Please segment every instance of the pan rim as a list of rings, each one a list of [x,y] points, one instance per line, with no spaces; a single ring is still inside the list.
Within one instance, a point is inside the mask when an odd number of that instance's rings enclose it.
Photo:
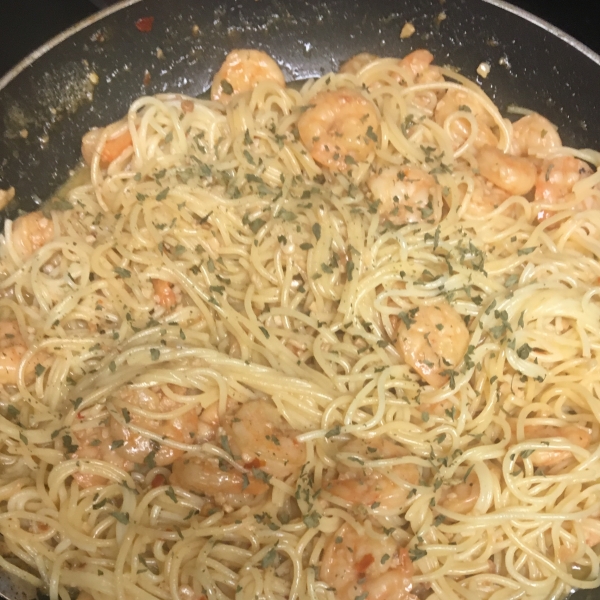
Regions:
[[[600,54],[594,51],[586,45],[575,38],[558,27],[524,9],[523,9],[503,0],[483,0],[483,2],[496,6],[520,17],[545,30],[573,47],[591,60],[600,65]]]
[[[143,0],[121,0],[120,2],[99,11],[82,20],[61,32],[49,40],[29,54],[7,72],[0,80],[0,91],[6,87],[9,83],[36,60],[66,39],[85,28],[101,20],[105,17],[122,9],[142,1]]]
[[[3,76],[0,80],[0,92],[4,89],[7,85],[36,60],[66,39],[85,28],[122,9],[138,3],[143,0],[122,0],[107,8],[103,9],[70,27],[57,35],[29,54]],[[565,42],[600,66],[600,55],[583,43],[554,25],[528,11],[503,0],[480,0],[486,3],[495,6],[530,22]]]

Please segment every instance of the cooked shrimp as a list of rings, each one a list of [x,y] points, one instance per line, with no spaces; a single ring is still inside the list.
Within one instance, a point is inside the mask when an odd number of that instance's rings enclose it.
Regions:
[[[363,52],[353,56],[342,64],[339,70],[339,73],[344,73],[356,75],[366,66],[379,58],[378,56],[367,52]]]
[[[407,68],[413,76],[415,82],[422,83],[441,80],[442,76],[438,68],[430,66],[434,58],[432,54],[426,49],[417,49],[404,57],[398,61],[400,65]],[[341,65],[339,72],[343,73],[358,74],[365,67],[372,62],[381,58],[371,53],[363,52],[352,57]]]
[[[396,347],[406,363],[418,372],[425,381],[434,387],[438,388],[444,385],[449,379],[449,374],[461,361],[468,347],[470,336],[461,316],[447,302],[443,301],[434,305],[417,307],[401,315],[398,323]]]
[[[338,467],[339,476],[325,486],[326,491],[353,504],[361,504],[367,506],[377,506],[384,510],[399,510],[405,503],[410,490],[409,486],[403,487],[397,483],[398,479],[413,486],[419,482],[419,471],[416,466],[403,464],[384,468],[375,468],[364,465],[370,461],[400,457],[409,453],[401,447],[395,444],[390,438],[378,438],[373,440],[367,440],[355,439],[343,446],[339,451],[361,457],[361,462],[353,463],[353,468],[340,463]]]
[[[153,279],[152,281],[155,297],[155,301],[166,309],[173,309],[177,304],[177,297],[173,288],[173,285],[166,281],[159,279]]]
[[[219,407],[219,402],[214,402],[214,403],[205,408],[201,413],[199,419],[199,426],[198,430],[199,434],[199,440],[204,441],[208,441],[215,438],[220,424]],[[232,401],[228,400],[227,406],[228,410],[233,404]]]
[[[269,488],[268,484],[263,480],[256,477],[253,469],[264,465],[256,458],[248,464],[243,456],[238,456],[232,449],[231,443],[232,437],[222,436],[221,443],[225,440],[228,445],[223,448],[228,452],[234,452],[233,458],[243,461],[238,469],[226,462],[210,456],[192,456],[186,455],[174,461],[170,480],[172,484],[202,495],[211,497],[216,504],[236,507],[251,504],[254,499],[266,492]],[[200,434],[205,439],[215,438],[219,425],[218,403],[216,402],[204,410],[200,418]],[[237,415],[229,418],[236,419]],[[239,414],[239,409],[235,414]]]
[[[276,406],[265,400],[254,400],[245,403],[233,414],[226,419],[225,427],[233,455],[241,457],[243,464],[259,467],[270,475],[282,479],[298,472],[306,460],[306,446],[295,439],[299,432],[293,429],[279,413]]]
[[[475,94],[462,90],[450,88],[437,104],[434,117],[437,124],[444,126],[448,118],[452,118],[447,129],[452,139],[455,148],[461,146],[468,138],[471,133],[471,123],[467,115],[468,112],[474,117],[477,125],[477,133],[473,143],[477,149],[485,145],[497,145],[497,139],[492,130],[495,121]],[[460,113],[466,115],[461,118]]]
[[[214,77],[211,89],[211,99],[227,104],[235,94],[251,90],[262,81],[272,81],[285,88],[285,79],[281,70],[275,61],[265,53],[257,50],[238,49],[230,52]]]
[[[543,162],[535,183],[535,201],[546,204],[564,203],[576,183],[592,174],[591,168],[584,162],[571,156],[561,156]],[[594,201],[591,199],[583,201],[580,205],[581,209],[588,209],[594,207]],[[540,210],[538,214],[539,221],[545,218],[551,214],[546,210]]]
[[[390,167],[385,168],[370,178],[367,183],[375,200],[378,204],[378,211],[382,218],[386,218],[396,225],[423,221],[432,222],[438,222],[442,215],[442,188],[431,175],[416,167],[409,166],[396,168]]]
[[[197,413],[195,408],[175,417],[161,418],[161,413],[167,413],[180,408],[181,404],[168,397],[158,388],[147,388],[143,389],[127,389],[119,393],[118,400],[129,412],[130,421],[123,423],[111,416],[110,431],[113,440],[122,440],[123,444],[116,450],[120,456],[137,464],[147,463],[149,455],[157,466],[169,465],[183,454],[183,450],[177,449],[165,444],[160,444],[146,436],[133,430],[130,426],[135,426],[161,436],[162,439],[167,439],[186,444],[194,444],[199,442],[199,422]],[[136,409],[153,413],[152,416],[146,416],[138,413]]]
[[[100,151],[100,167],[105,168],[122,154],[126,150],[132,146],[132,138],[129,130],[122,131],[123,122],[120,122],[107,126],[119,132],[112,136],[109,132],[109,136],[100,150],[98,148],[99,141],[108,128],[94,128],[88,131],[82,138],[81,151],[83,157],[86,164],[91,165],[95,152]]]
[[[73,435],[77,448],[71,457],[79,459],[91,459],[103,461],[129,472],[133,470],[134,463],[127,460],[118,454],[113,445],[115,441],[107,427],[96,427],[73,431]],[[81,488],[103,485],[107,482],[103,476],[77,471],[72,476]]]
[[[512,125],[511,153],[517,156],[534,156],[539,158],[543,158],[551,151],[562,146],[562,141],[555,126],[546,118],[536,113],[522,117]]]
[[[577,521],[579,525],[580,529],[583,534],[583,542],[592,549],[600,544],[600,520],[597,515],[590,517],[581,519]],[[567,542],[559,549],[558,555],[562,560],[570,562],[577,548],[575,543]],[[571,531],[572,535],[576,535],[576,531]]]
[[[444,78],[439,67],[431,65],[434,57],[428,50],[422,49],[417,49],[406,56],[400,61],[400,65],[411,74],[410,81],[414,84],[422,85],[432,83],[443,82]],[[435,109],[442,93],[440,90],[423,90],[410,95],[412,96],[408,99],[409,103],[418,107],[429,117],[433,117]]]
[[[225,462],[213,457],[185,456],[173,462],[170,483],[186,490],[212,498],[216,504],[237,507],[251,504],[254,499],[263,494],[270,488],[266,482],[256,478],[251,470],[239,470]]]
[[[482,216],[488,214],[502,204],[509,196],[507,192],[494,185],[494,184],[480,176],[475,176],[474,181],[474,186],[467,210],[467,214],[475,216]]]
[[[422,84],[436,82],[444,79],[438,67],[431,66],[434,56],[427,49],[418,49],[410,53],[400,60],[401,65],[409,69],[414,77],[414,83]]]
[[[481,175],[496,186],[512,195],[523,195],[530,191],[535,185],[537,172],[535,165],[529,159],[506,154],[492,146],[483,146],[477,155],[479,171]]]
[[[526,425],[524,429],[525,435],[525,439],[529,440],[533,439],[562,438],[574,445],[583,448],[587,448],[591,441],[591,435],[587,429],[574,425],[559,426],[543,425]],[[566,460],[572,459],[572,451],[565,449],[550,449],[544,450],[537,449],[531,454],[530,459],[533,466],[542,467],[553,466]]]
[[[581,521],[581,526],[585,533],[585,541],[588,546],[592,547],[597,546],[600,542],[600,521],[598,518],[590,517],[591,518],[586,518]]]
[[[4,209],[15,196],[15,187],[11,187],[5,190],[0,188],[0,210]]]
[[[18,380],[18,370],[23,357],[28,349],[27,345],[22,335],[16,320],[0,320],[0,384],[15,385]],[[33,364],[30,360],[26,374],[26,381],[30,380],[33,373]]]
[[[379,124],[379,119],[375,105],[355,90],[344,88],[339,90],[319,92],[311,101],[310,107],[303,113],[298,122],[298,129],[302,143],[309,151],[313,159],[323,166],[336,171],[345,172],[357,162],[366,161],[375,150]]]
[[[480,496],[480,487],[479,480],[475,472],[471,472],[465,481],[449,487],[445,487],[442,491],[442,496],[438,504],[448,510],[462,514],[466,514],[472,510]]]
[[[30,257],[40,248],[52,240],[54,233],[54,226],[52,220],[47,218],[39,211],[35,211],[22,216],[16,219],[12,225],[12,242],[15,249],[20,258],[24,260]]]
[[[344,524],[329,539],[325,546],[320,568],[320,578],[335,590],[336,600],[355,600],[359,598],[368,598],[368,600],[416,600],[416,596],[410,593],[412,589],[413,566],[406,549],[399,546],[397,542],[390,535],[382,535],[375,538],[367,535],[360,535],[350,524]]]

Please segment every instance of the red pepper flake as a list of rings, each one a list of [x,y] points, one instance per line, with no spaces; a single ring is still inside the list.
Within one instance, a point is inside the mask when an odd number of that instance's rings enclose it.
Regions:
[[[151,488],[156,488],[165,484],[166,480],[165,476],[161,474],[157,474],[153,479],[151,483]]]
[[[150,84],[151,80],[151,75],[149,71],[147,70],[146,69],[143,80],[143,85],[147,87]]]
[[[143,17],[139,19],[135,22],[136,28],[141,32],[149,32],[152,30],[154,19],[154,17]]]
[[[257,457],[256,457],[251,461],[249,462],[244,464],[244,468],[249,469],[256,469],[260,468],[266,464],[266,462],[262,460]]]

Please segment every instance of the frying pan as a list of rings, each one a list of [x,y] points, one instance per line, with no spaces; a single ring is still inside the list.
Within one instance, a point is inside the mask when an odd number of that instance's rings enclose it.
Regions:
[[[363,50],[381,55],[400,56],[422,46],[432,50],[438,64],[450,64],[475,80],[479,63],[490,63],[490,75],[479,82],[504,112],[511,103],[539,111],[559,126],[565,145],[600,148],[600,124],[596,112],[600,89],[600,57],[564,33],[529,14],[499,0],[222,0],[218,5],[211,0],[128,0],[89,18],[41,48],[0,80],[0,188],[16,187],[16,199],[1,215],[0,220],[34,208],[60,185],[79,161],[80,136],[90,128],[120,119],[135,96],[175,91],[195,96],[204,93],[227,52],[236,47],[261,48],[277,60],[288,80],[317,76],[336,69],[342,61]],[[26,591],[0,577],[0,594],[28,599]],[[406,21],[413,22],[417,32],[409,39],[400,39],[399,32]],[[573,600],[600,600],[598,591],[574,593]],[[153,16],[151,31],[146,31],[149,21],[138,21]]]

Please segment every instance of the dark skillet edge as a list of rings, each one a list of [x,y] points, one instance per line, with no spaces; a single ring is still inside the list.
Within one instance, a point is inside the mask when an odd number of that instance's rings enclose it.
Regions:
[[[62,42],[83,29],[103,19],[107,16],[124,8],[142,1],[143,0],[122,0],[122,1],[99,11],[77,23],[49,40],[44,44],[32,52],[5,74],[0,80],[0,91],[5,87],[24,70],[32,64],[40,57]]]
[[[32,52],[9,71],[0,79],[0,91],[22,72],[41,56],[74,34],[89,26],[122,9],[143,1],[144,0],[122,0],[122,1],[99,11],[62,32]],[[516,15],[530,22],[565,42],[596,63],[600,66],[600,55],[574,37],[547,21],[523,9],[503,0],[481,0],[484,2]]]
[[[484,0],[482,1],[507,11],[520,17],[543,29],[558,38],[565,42],[586,56],[591,60],[600,65],[600,55],[584,44],[569,34],[568,34],[556,26],[524,9],[523,9],[503,0]],[[2,88],[0,80],[0,90]]]

